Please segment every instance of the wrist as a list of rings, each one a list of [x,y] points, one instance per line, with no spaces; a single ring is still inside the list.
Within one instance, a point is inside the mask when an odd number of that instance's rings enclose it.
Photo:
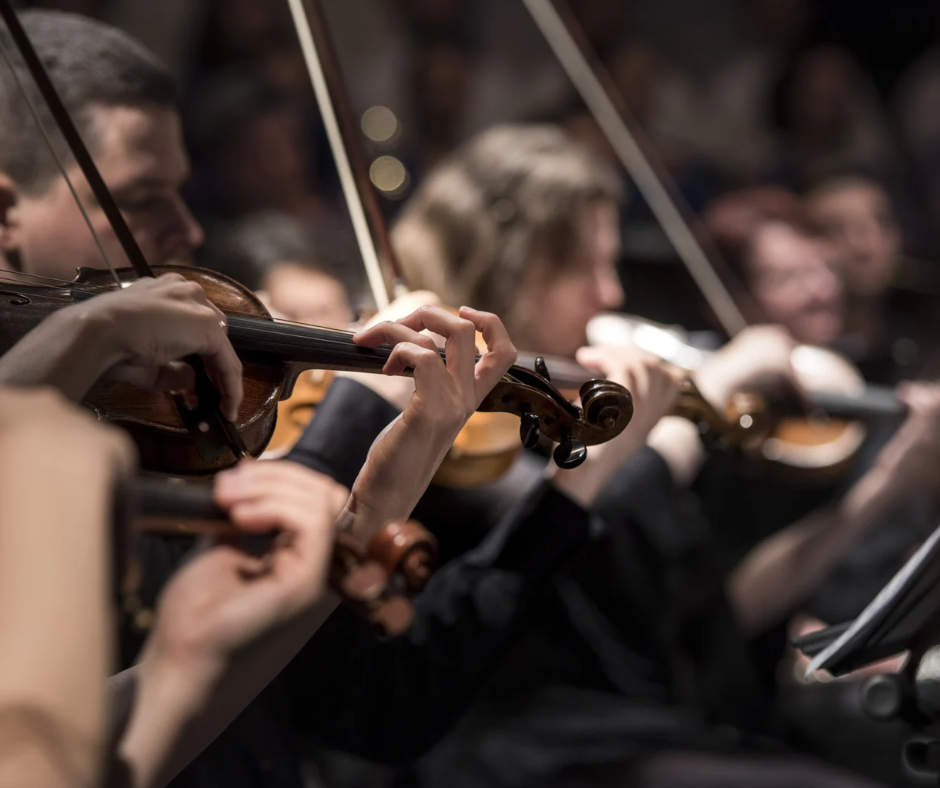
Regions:
[[[225,668],[224,660],[216,655],[199,653],[197,649],[190,649],[183,653],[172,654],[160,643],[159,620],[158,615],[157,626],[147,643],[138,666],[138,696],[149,695],[158,706],[172,708],[181,713],[200,708],[207,700],[223,676]]]
[[[132,786],[145,788],[166,783],[173,775],[165,773],[171,756],[198,721],[198,716],[209,700],[212,689],[217,683],[217,675],[211,678],[201,671],[184,670],[183,666],[160,658],[152,653],[146,653],[137,668],[137,687],[131,719],[118,747],[119,757],[133,775]]]
[[[62,310],[59,314],[67,324],[70,335],[74,337],[75,349],[86,348],[96,356],[98,371],[102,374],[114,366],[130,359],[131,353],[126,341],[126,334],[118,328],[118,321],[111,309],[92,308],[93,301],[78,305],[73,309]]]

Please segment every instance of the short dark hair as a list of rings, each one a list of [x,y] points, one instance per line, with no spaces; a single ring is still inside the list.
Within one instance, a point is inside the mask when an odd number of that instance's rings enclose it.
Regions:
[[[163,64],[142,45],[118,29],[79,15],[45,10],[20,13],[20,20],[66,107],[92,151],[97,141],[91,136],[91,109],[97,106],[176,106],[177,82]],[[38,128],[21,89],[4,64],[0,69],[0,167],[20,188],[35,194],[48,187],[59,171]],[[53,140],[63,147],[56,152],[67,162],[70,158],[44,102],[16,51],[5,27],[0,34],[4,48],[12,54],[20,81],[27,90]]]
[[[252,290],[262,289],[267,275],[281,264],[290,263],[330,276],[340,282],[352,298],[362,286],[358,267],[348,264],[356,255],[355,244],[344,229],[336,229],[335,222],[328,219],[310,225],[286,213],[271,211],[253,214],[211,229],[200,263],[230,276]]]

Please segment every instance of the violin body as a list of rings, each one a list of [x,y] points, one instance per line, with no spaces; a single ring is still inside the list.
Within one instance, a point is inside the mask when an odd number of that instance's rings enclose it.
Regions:
[[[300,374],[295,381],[291,395],[278,404],[277,420],[274,432],[265,450],[264,457],[272,459],[283,457],[290,451],[300,438],[326,394],[334,379],[334,372],[325,370],[310,370]]]
[[[812,412],[807,413],[792,402],[778,402],[763,392],[738,392],[729,401],[726,413],[717,413],[687,381],[674,413],[697,423],[705,438],[738,448],[750,462],[791,482],[801,484],[828,483],[847,470],[863,445],[868,432],[868,421],[881,418],[897,418],[904,415],[906,409],[891,392],[867,385],[856,368],[847,359],[832,351],[821,347],[799,346],[793,352],[791,360],[798,382],[809,398]],[[693,370],[706,360],[708,354],[687,344],[686,339],[678,330],[626,315],[606,314],[593,319],[588,330],[591,344],[633,345],[683,369]]]
[[[229,447],[199,441],[200,429],[191,431],[184,421],[187,409],[167,394],[148,392],[122,382],[101,379],[88,393],[84,401],[102,420],[119,425],[129,432],[137,445],[142,467],[167,474],[210,474],[234,465],[238,460]],[[250,454],[258,457],[271,440],[276,425],[278,404],[288,380],[289,367],[286,363],[241,355],[244,371],[244,397],[235,426]],[[254,294],[230,278],[204,269],[182,266],[160,266],[157,273],[174,272],[200,284],[205,290],[209,300],[225,313],[270,318],[266,309]],[[77,283],[93,286],[115,286],[110,273],[84,269],[80,273]]]

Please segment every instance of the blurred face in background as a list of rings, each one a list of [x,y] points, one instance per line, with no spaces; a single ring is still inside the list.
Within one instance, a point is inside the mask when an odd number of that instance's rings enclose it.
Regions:
[[[553,355],[570,357],[586,343],[587,324],[601,312],[614,310],[622,304],[624,297],[616,266],[620,251],[619,210],[614,203],[597,201],[581,206],[576,219],[579,242],[575,251],[559,270],[546,275],[544,266],[532,265],[532,280],[520,290],[525,301],[523,312],[526,316],[522,330],[512,338],[519,348]]]
[[[266,295],[266,302],[274,313],[281,318],[305,324],[340,329],[347,329],[353,319],[352,309],[345,289],[341,283],[330,275],[299,263],[285,262],[274,267],[263,280],[262,287]]]
[[[414,80],[414,98],[417,121],[420,125],[422,137],[450,142],[463,116],[470,87],[470,76],[472,65],[468,54],[455,44],[438,43],[422,48],[418,54],[415,65]]]
[[[842,332],[844,324],[843,293],[840,281],[830,267],[832,251],[828,243],[805,234],[790,225],[779,222],[768,222],[757,228],[751,242],[746,263],[747,276],[751,293],[771,323],[782,325],[801,343],[821,345],[829,344]]]
[[[901,249],[901,237],[888,196],[881,187],[874,183],[859,179],[823,186],[810,197],[808,204],[811,217],[832,243],[836,252],[835,263],[849,296],[863,297],[877,296],[889,288],[897,275]]]
[[[661,65],[653,48],[643,42],[635,41],[618,49],[610,60],[611,75],[617,85],[619,92],[630,111],[639,123],[645,124],[655,110],[656,92]]]
[[[847,53],[836,47],[820,47],[804,55],[798,67],[788,99],[794,132],[798,138],[812,145],[827,146],[841,144],[848,125],[851,121],[856,100],[858,77],[854,63]]]
[[[302,139],[303,125],[298,113],[291,107],[285,106],[265,111],[255,116],[240,129],[235,129],[229,142],[220,153],[217,169],[224,182],[224,197],[231,212],[241,214],[270,210],[291,210],[294,198],[307,191],[307,177],[310,170],[310,159]]]

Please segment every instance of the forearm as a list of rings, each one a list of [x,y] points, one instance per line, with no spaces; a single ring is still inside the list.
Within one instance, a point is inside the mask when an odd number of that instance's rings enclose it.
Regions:
[[[109,680],[109,699],[118,719],[126,711],[127,718],[118,738],[115,757],[120,766],[114,769],[107,788],[158,788],[167,784],[208,746],[286,666],[335,608],[338,598],[322,603],[237,656],[224,666],[170,665],[156,657],[148,646],[139,665]]]
[[[37,785],[46,788],[92,788],[97,785],[97,763],[90,767],[85,756],[86,748],[81,741],[69,736],[63,725],[49,717],[44,711],[24,706],[0,706],[0,784],[6,788],[32,788]]]
[[[0,385],[27,386],[48,385],[58,389],[74,401],[80,400],[96,381],[109,369],[123,360],[101,317],[73,305],[55,313],[25,336],[0,358]]]
[[[58,454],[13,436],[6,439],[0,461],[0,696],[0,708],[24,707],[64,728],[85,747],[81,768],[96,771],[104,730],[104,683],[111,654],[109,525],[111,520],[111,471],[105,458],[89,450],[70,460],[67,446]],[[44,461],[40,454],[45,454],[45,474],[35,473]],[[50,494],[48,479],[56,479],[54,494]],[[44,636],[37,640],[37,626]]]
[[[892,494],[883,477],[874,470],[858,481],[837,504],[816,511],[762,542],[748,554],[730,575],[727,585],[727,593],[738,622],[746,632],[753,634],[761,632],[787,615],[821,583],[847,551],[858,539],[881,521],[891,508]]]
[[[454,439],[454,434],[430,435],[428,429],[417,429],[406,424],[400,415],[375,440],[364,465],[353,485],[347,505],[340,520],[340,526],[366,544],[390,521],[407,519],[428,487]]]

